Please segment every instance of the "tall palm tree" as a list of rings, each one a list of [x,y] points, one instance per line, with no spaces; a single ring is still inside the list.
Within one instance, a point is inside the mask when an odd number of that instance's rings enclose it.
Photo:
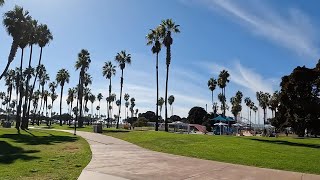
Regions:
[[[173,114],[173,109],[172,104],[174,103],[175,99],[176,98],[172,95],[170,95],[168,99],[168,102],[170,106],[171,110],[171,117]]]
[[[139,111],[138,107],[135,111],[135,115],[137,118],[137,115]]]
[[[97,98],[99,102],[99,114],[98,112],[99,115],[99,119],[100,117],[100,103],[103,98],[103,96],[100,92],[97,96]]]
[[[111,61],[107,61],[109,62],[105,62],[104,67],[103,65],[102,73],[105,78],[106,76],[106,79],[109,79],[109,97],[110,97],[111,97],[112,81],[112,76],[115,76],[116,72],[116,66],[113,65]],[[108,121],[109,123],[110,113],[110,107],[109,109],[110,103],[110,98],[109,99],[109,101],[107,101],[107,113]],[[99,107],[100,105],[100,100],[99,102]],[[100,111],[99,112],[100,114]]]
[[[28,67],[29,70],[32,68],[31,65],[33,49],[33,45],[37,43],[38,39],[38,22],[35,20],[30,20],[32,21],[28,22],[28,44],[30,48],[30,54],[29,58]],[[27,73],[26,78],[25,87],[26,87],[24,104],[23,109],[23,126],[27,126],[28,124],[28,120],[26,116],[28,115],[26,115],[28,112],[28,102],[30,99],[28,94],[29,92],[29,82],[31,78],[31,71],[28,71],[30,73]],[[29,93],[32,94],[32,93],[33,92]]]
[[[278,91],[275,91],[271,97],[270,97],[269,101],[268,105],[269,103],[269,107],[272,113],[272,118],[274,118],[276,114],[276,112],[278,108],[279,104],[279,100],[280,96]]]
[[[223,110],[223,114],[225,117],[226,108],[227,110],[226,105],[226,100],[225,89],[227,85],[228,82],[229,84],[229,79],[227,79],[231,76],[230,75],[227,70],[222,70],[219,75],[218,81],[218,85],[221,89],[222,93],[221,91],[222,96],[224,96],[224,101],[222,103]]]
[[[166,48],[166,81],[165,100],[165,131],[168,132],[167,110],[168,91],[168,84],[169,72],[169,68],[171,61],[171,45],[173,44],[173,40],[171,34],[172,33],[180,33],[179,26],[180,25],[176,25],[175,22],[172,21],[172,19],[167,19],[162,21],[160,30],[163,38],[163,44]]]
[[[8,58],[6,66],[1,75],[0,76],[0,80],[6,74],[8,70],[10,65],[13,61],[17,51],[22,42],[26,40],[25,38],[27,26],[27,22],[31,20],[31,16],[29,16],[29,12],[24,10],[23,8],[19,6],[15,6],[15,8],[5,13],[4,16],[3,23],[8,33],[12,38],[13,40],[12,39],[11,49]],[[15,127],[20,126],[20,122],[19,121],[17,126]],[[23,54],[22,56],[21,60],[22,58],[23,60]]]
[[[161,41],[163,37],[161,31],[161,26],[159,26],[155,29],[151,29],[149,33],[146,37],[147,41],[147,45],[152,45],[152,46],[151,50],[153,54],[156,54],[156,80],[157,88],[156,105],[156,117],[158,117],[158,107],[159,91],[159,81],[158,64],[159,54],[161,50]],[[155,130],[158,131],[158,118],[156,121],[156,125]]]
[[[44,90],[43,96],[44,102],[43,110],[44,108],[45,110],[45,112],[46,113],[44,113],[47,118],[48,101],[48,97],[51,96],[49,92],[50,91]],[[44,110],[42,111],[43,113],[44,111]]]
[[[247,107],[248,112],[247,117],[248,120],[251,125],[250,114],[251,112],[250,107],[252,102],[250,98],[248,97],[247,96],[244,100],[245,103]]]
[[[261,91],[260,92],[256,92],[256,96],[259,103],[259,106],[263,109],[264,115],[264,125],[266,124],[267,110],[268,105],[270,97],[270,94],[269,93],[265,93]]]
[[[63,90],[65,83],[69,83],[70,75],[68,71],[69,70],[64,69],[60,69],[57,74],[56,76],[56,80],[59,85],[61,86],[60,101],[60,126],[62,126],[62,121],[61,117],[62,111],[62,102]]]
[[[50,93],[51,103],[52,109],[53,107],[54,101],[57,99],[58,95],[54,92],[52,93]],[[53,111],[50,112],[50,118],[52,116],[51,112]]]
[[[125,111],[125,119],[129,118],[128,117],[126,112],[128,112],[128,108],[129,104],[128,99],[129,101],[130,95],[127,93],[124,94],[124,100],[126,101],[125,104],[125,108],[126,106]]]
[[[119,126],[120,117],[121,109],[122,92],[123,86],[123,71],[125,68],[126,64],[131,64],[131,54],[127,54],[126,51],[122,50],[124,51],[122,51],[116,55],[115,60],[119,65],[119,66],[121,70],[121,74],[120,91],[120,105],[119,110],[117,123],[116,127],[118,130]]]
[[[40,53],[38,62],[37,69],[33,83],[31,90],[31,95],[34,91],[37,79],[42,76],[42,74],[46,71],[42,69],[45,69],[43,64],[41,64],[42,59],[43,49],[46,45],[48,45],[51,40],[53,40],[53,37],[50,31],[47,26],[48,25],[42,24],[41,24],[37,26],[37,32],[36,34],[37,38],[36,38],[38,46],[40,47]],[[28,106],[28,111],[29,113],[30,107],[30,100]],[[29,114],[28,112],[27,114],[27,119],[29,119]]]
[[[211,92],[212,98],[211,96],[212,102],[212,110],[213,108],[213,102],[214,104],[213,99],[213,92],[216,88],[217,83],[216,79],[214,79],[213,77],[209,79],[207,85],[208,83],[208,87]]]
[[[162,114],[162,109],[164,102],[164,98],[162,97],[160,97],[158,101],[158,103],[160,110],[160,119],[162,116],[161,117]],[[158,118],[158,117],[157,116],[157,118]]]
[[[80,53],[78,54],[78,58],[75,65],[76,70],[80,70],[79,74],[78,91],[78,98],[77,105],[77,109],[79,109],[79,123],[78,122],[79,127],[82,127],[83,125],[82,115],[83,99],[83,86],[85,82],[83,81],[85,77],[85,74],[86,72],[89,68],[90,62],[91,64],[90,54],[87,50],[83,49],[82,49]],[[78,116],[76,116],[76,121],[78,120]],[[81,107],[79,108],[78,108],[78,106]],[[80,104],[78,105],[78,102]]]

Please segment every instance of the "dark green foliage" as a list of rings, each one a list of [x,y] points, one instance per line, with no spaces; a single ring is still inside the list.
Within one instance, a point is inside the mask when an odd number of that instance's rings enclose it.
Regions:
[[[300,136],[304,136],[306,127],[308,131],[314,134],[319,134],[320,124],[320,110],[320,100],[319,96],[320,90],[320,86],[319,82],[320,78],[320,59],[315,68],[311,69],[307,68],[304,66],[295,68],[291,74],[282,78],[280,96],[280,100],[279,98],[280,105],[276,114],[276,119],[271,121],[277,128],[281,128],[285,126],[291,126],[296,133]]]
[[[147,121],[147,119],[143,117],[139,117],[136,122],[133,123],[134,127],[143,127],[147,126],[148,119]]]
[[[188,118],[187,119],[190,124],[203,124],[204,120],[205,116],[206,118],[207,112],[203,109],[205,108],[199,107],[194,107],[189,111],[188,116]]]
[[[140,113],[139,116],[140,117],[144,117],[145,118],[150,122],[156,122],[156,116],[154,112],[152,111],[148,111],[144,113]]]

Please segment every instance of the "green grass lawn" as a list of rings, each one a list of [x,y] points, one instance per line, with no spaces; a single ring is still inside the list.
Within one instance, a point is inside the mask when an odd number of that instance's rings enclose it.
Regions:
[[[193,157],[210,160],[261,167],[284,170],[309,173],[320,174],[320,139],[302,139],[282,137],[280,138],[248,137],[222,136],[200,135],[175,134],[171,133],[148,131],[143,132],[139,131],[132,131],[125,133],[114,133],[110,132],[106,134],[138,145],[151,150],[185,156]]]
[[[21,135],[17,134],[15,129],[6,129],[0,128],[0,180],[6,179],[10,180],[19,179],[64,179],[77,179],[83,169],[88,164],[91,159],[91,151],[88,143],[84,139],[69,133],[34,129],[27,131],[21,131]]]

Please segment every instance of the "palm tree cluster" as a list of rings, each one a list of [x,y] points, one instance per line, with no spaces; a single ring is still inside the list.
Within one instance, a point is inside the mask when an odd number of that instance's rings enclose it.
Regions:
[[[44,67],[41,63],[43,48],[49,44],[53,37],[47,25],[38,23],[38,21],[32,18],[28,11],[19,6],[15,6],[14,9],[9,11],[4,14],[3,23],[8,33],[12,38],[11,50],[10,51],[5,68],[1,74],[0,79],[5,78],[5,83],[7,87],[6,103],[6,110],[13,112],[16,107],[16,128],[19,132],[20,129],[27,129],[31,110],[31,102],[33,101],[34,104],[32,112],[35,113],[38,111],[38,113],[43,112],[46,107],[47,110],[47,100],[49,96],[49,92],[44,90],[44,87],[49,79]],[[36,44],[40,49],[40,53],[37,67],[32,67],[33,49]],[[9,69],[10,65],[15,59],[16,54],[19,49],[21,50],[20,66],[14,69]],[[27,67],[23,67],[24,55],[26,48],[30,49],[29,59]],[[36,81],[37,81],[42,88],[40,92],[40,88],[34,93]],[[39,98],[44,105],[38,109],[38,102]],[[12,99],[12,93],[15,89],[16,94],[15,99]],[[0,1],[0,5],[2,5],[4,1]],[[34,83],[31,83],[32,79]]]
[[[168,131],[168,118],[167,114],[168,94],[168,87],[169,73],[169,69],[171,61],[171,47],[173,43],[172,33],[180,33],[179,25],[175,24],[175,22],[171,19],[165,19],[167,20],[162,20],[161,24],[155,28],[150,30],[146,37],[147,41],[147,45],[151,45],[152,46],[151,50],[153,54],[156,54],[156,82],[157,86],[156,107],[156,117],[157,117],[155,130],[158,131],[158,111],[159,103],[158,105],[159,95],[159,78],[158,68],[159,54],[163,44],[166,48],[166,78],[165,97],[164,101],[165,105],[165,131]]]

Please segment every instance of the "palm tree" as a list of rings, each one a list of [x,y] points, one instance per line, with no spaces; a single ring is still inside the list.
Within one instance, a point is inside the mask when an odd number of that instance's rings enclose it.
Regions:
[[[112,81],[111,82],[112,76],[115,76],[116,72],[116,66],[113,65],[111,61],[107,61],[109,62],[105,62],[105,64],[104,64],[102,73],[105,78],[106,76],[106,79],[109,79],[109,97],[111,97]],[[110,102],[111,101],[107,101],[107,105],[108,107],[107,111],[108,121],[109,122],[110,115],[108,114],[110,114],[110,110],[109,105],[110,107]],[[108,99],[110,100],[110,98]],[[99,105],[100,107],[100,104]],[[100,114],[100,111],[99,112]]]
[[[38,77],[41,77],[42,75],[45,71],[44,65],[41,64],[43,49],[46,45],[48,45],[51,40],[53,40],[53,37],[50,31],[47,26],[48,25],[43,24],[39,24],[41,25],[37,26],[37,38],[36,38],[38,46],[40,47],[40,52],[38,64],[36,69],[37,69],[33,83],[31,90],[31,95],[34,91],[34,90]],[[28,111],[29,113],[30,107],[30,100],[28,106]],[[29,118],[29,114],[28,112],[27,114],[27,119]]]
[[[163,117],[161,116],[162,114],[162,109],[164,102],[164,100],[161,96],[158,101],[158,103],[160,110],[160,117]],[[157,116],[157,118],[158,118],[158,117]]]
[[[163,38],[163,43],[166,48],[166,81],[165,100],[165,131],[168,132],[167,110],[167,106],[168,90],[168,84],[169,72],[169,68],[171,61],[171,46],[173,42],[173,40],[171,35],[172,31],[174,33],[180,33],[179,26],[180,25],[176,25],[175,22],[172,21],[172,19],[167,19],[162,21],[160,31],[161,29],[161,34]]]
[[[85,77],[85,73],[89,68],[90,62],[91,64],[90,53],[86,50],[82,49],[80,53],[78,55],[78,59],[76,62],[75,66],[76,70],[78,70],[80,69],[79,77],[78,94],[77,108],[79,109],[79,127],[82,127],[83,125],[82,116],[82,112],[83,100],[82,102],[83,96],[83,86],[85,82],[83,81]],[[78,101],[80,105],[80,108],[78,108]],[[76,116],[76,121],[78,120],[78,116]]]
[[[136,108],[135,113],[136,118],[139,111],[139,109],[137,109]]]
[[[256,118],[256,114],[258,110],[258,107],[257,106],[253,106],[252,110],[254,111],[255,115],[255,124],[257,124]]]
[[[230,82],[229,81],[228,77],[229,79],[230,75],[228,72],[229,71],[223,70],[222,70],[219,75],[218,81],[218,85],[221,89],[222,91],[221,95],[222,94],[223,97],[224,95],[224,101],[222,102],[223,110],[223,114],[225,117],[226,106],[226,102],[225,87],[228,85],[226,84]]]
[[[41,87],[41,94],[42,98],[40,108],[41,111],[41,106],[42,108],[42,113],[44,109],[44,106],[42,106],[42,102],[44,100],[43,96],[44,98],[44,87],[45,85],[50,79],[49,75],[46,73],[45,73],[40,77],[39,78],[39,84]]]
[[[120,110],[121,107],[121,104],[120,100],[116,100],[116,104]],[[117,117],[118,121],[120,117],[118,116],[120,115],[115,115],[113,116]]]
[[[68,71],[69,70],[64,69],[60,69],[57,74],[56,76],[56,80],[59,85],[61,86],[60,101],[60,126],[62,126],[62,121],[61,117],[62,111],[62,102],[63,90],[65,83],[69,83],[70,75]]]
[[[259,103],[259,106],[263,109],[264,115],[264,126],[266,122],[267,112],[267,110],[266,112],[268,106],[270,95],[269,93],[265,93],[261,91],[260,92],[256,92],[256,96]]]
[[[6,93],[4,92],[0,92],[1,106],[1,110],[2,108],[2,103],[5,97]]]
[[[131,114],[131,118],[133,118],[134,111],[135,103],[135,98],[132,97],[130,100],[130,104],[131,104],[130,108]]]
[[[128,116],[126,116],[128,114],[126,112],[128,112],[128,108],[129,104],[128,99],[129,101],[130,96],[127,92],[126,94],[125,92],[124,99],[126,101],[125,104],[125,108],[126,106],[125,110],[125,114],[127,120]]]
[[[4,18],[3,23],[8,33],[12,38],[13,40],[11,45],[11,49],[9,54],[6,66],[4,70],[0,76],[0,80],[6,74],[8,70],[10,65],[13,61],[17,51],[20,45],[25,44],[24,48],[27,44],[26,39],[27,22],[31,20],[31,16],[29,16],[29,12],[24,10],[23,8],[19,6],[15,6],[15,8],[14,9],[9,11],[4,14]],[[18,122],[16,128],[20,126],[20,122],[17,118]],[[23,47],[22,51],[22,55],[21,59],[23,59]],[[22,67],[21,67],[20,71],[21,73],[22,71]]]
[[[103,96],[100,92],[97,96],[97,98],[99,102],[99,114],[98,112],[100,118],[100,103],[103,98]]]
[[[75,97],[76,91],[78,89],[74,88],[69,88],[68,91],[68,98],[70,101],[70,116],[71,114],[71,113],[73,109],[73,102]]]
[[[250,124],[251,122],[250,123],[251,119],[250,121],[250,115],[251,109],[250,111],[251,102],[252,102],[250,98],[248,97],[247,96],[244,100],[245,103],[247,107],[248,112],[247,117],[247,118]]]
[[[96,98],[96,96],[92,94],[90,94],[89,99],[89,100],[91,103],[91,122],[92,124],[93,110],[93,103],[95,102]]]
[[[279,94],[279,92],[277,91],[276,90],[270,98],[269,101],[268,105],[269,103],[269,107],[272,113],[272,118],[274,118],[279,105],[279,97],[280,99]]]
[[[241,102],[242,104],[242,99],[243,95],[241,91],[237,91],[236,95],[230,99],[231,105],[232,103],[232,107],[231,111],[235,118],[235,119],[237,123],[237,115],[240,114],[238,113],[242,111],[242,107]]]
[[[3,6],[4,2],[4,0],[0,0],[0,6]]]
[[[119,126],[120,117],[121,109],[122,92],[123,86],[123,71],[126,65],[127,64],[131,64],[131,55],[126,53],[126,50],[125,52],[124,50],[119,53],[118,52],[115,58],[115,61],[118,63],[121,70],[121,74],[120,91],[120,104],[118,118],[116,127],[118,130]]]
[[[212,95],[211,100],[212,98],[212,110],[213,108],[213,102],[214,104],[213,99],[213,92],[216,88],[217,83],[216,79],[214,79],[213,77],[209,79],[208,82],[208,87],[212,94],[210,95]]]
[[[50,94],[46,89],[43,94],[44,103],[45,111],[45,116],[47,116],[48,102],[48,96],[50,96]]]
[[[161,26],[159,26],[155,29],[149,31],[151,32],[146,36],[147,41],[147,45],[152,45],[152,46],[151,50],[153,54],[156,54],[156,80],[157,88],[156,105],[156,117],[158,117],[158,104],[157,104],[159,97],[159,81],[158,64],[159,54],[161,50],[161,44],[160,42],[162,39],[163,38],[161,32]],[[156,125],[155,130],[158,131],[158,118],[156,121]]]
[[[55,100],[57,99],[58,95],[54,92],[53,93],[50,93],[50,98],[51,98],[51,105],[53,109],[53,104]],[[50,118],[53,115],[50,113]],[[52,112],[52,111],[51,112]]]
[[[171,110],[171,117],[173,114],[173,109],[172,104],[174,103],[175,99],[176,98],[172,95],[170,95],[168,99],[168,102],[170,106]]]

